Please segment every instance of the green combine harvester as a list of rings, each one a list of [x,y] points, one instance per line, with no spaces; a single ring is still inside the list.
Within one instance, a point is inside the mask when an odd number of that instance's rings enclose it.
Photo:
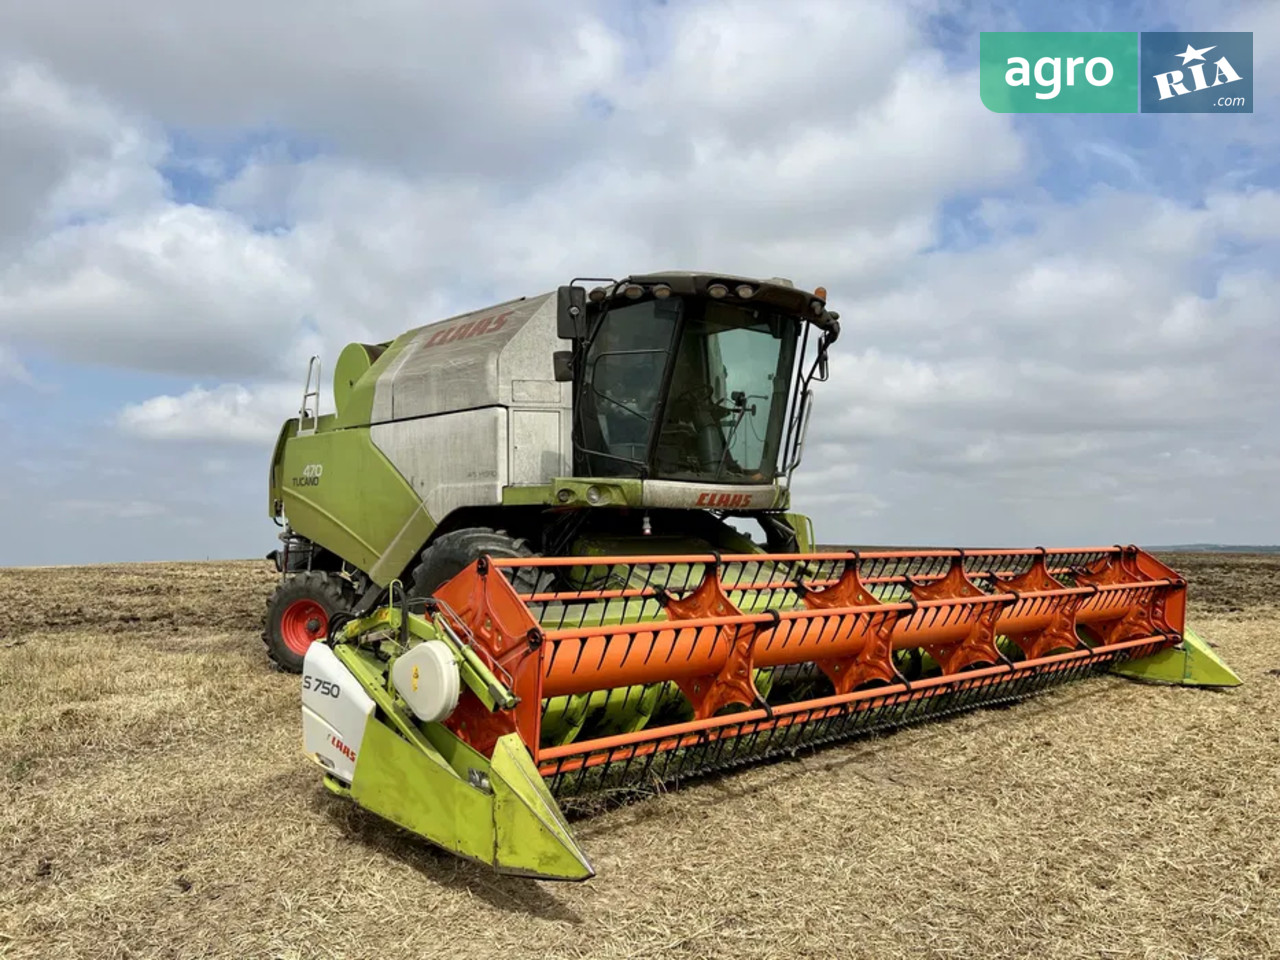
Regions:
[[[320,367],[312,360],[299,416],[284,424],[271,460],[270,513],[283,528],[274,559],[283,579],[269,602],[263,641],[280,668],[302,672],[304,749],[324,770],[328,788],[444,847],[510,874],[583,880],[593,873],[564,813],[859,734],[1016,699],[1102,669],[1174,684],[1231,685],[1240,682],[1185,625],[1186,582],[1138,547],[815,552],[810,521],[790,510],[790,485],[839,324],[822,288],[806,293],[785,280],[673,272],[571,284],[415,329],[386,344],[349,344],[334,370],[334,413],[320,414]]]

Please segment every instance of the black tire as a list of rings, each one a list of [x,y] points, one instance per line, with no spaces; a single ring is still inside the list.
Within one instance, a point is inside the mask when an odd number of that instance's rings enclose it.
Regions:
[[[285,672],[300,673],[308,644],[327,636],[329,619],[336,614],[347,613],[355,607],[356,599],[352,584],[337,573],[312,570],[286,576],[268,601],[263,639],[269,657]]]
[[[512,537],[504,531],[485,527],[461,528],[442,535],[422,551],[419,562],[410,573],[410,588],[412,597],[426,597],[485,554],[495,558],[525,558],[535,556],[525,540]],[[519,581],[535,579],[532,570],[520,572]]]

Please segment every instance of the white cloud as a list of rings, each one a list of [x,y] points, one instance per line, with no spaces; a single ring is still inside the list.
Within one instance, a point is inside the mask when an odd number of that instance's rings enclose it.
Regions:
[[[906,8],[877,1],[853,16],[845,5],[825,2],[797,9],[757,3],[682,8],[665,24],[650,70],[636,77],[617,54],[623,39],[589,18],[557,39],[561,65],[517,79],[512,86],[550,110],[569,109],[589,89],[614,106],[589,142],[528,140],[506,115],[510,103],[494,97],[477,116],[446,116],[434,129],[434,147],[475,126],[492,131],[481,158],[444,173],[427,164],[400,172],[351,148],[299,162],[268,148],[216,190],[217,210],[178,204],[161,197],[49,232],[0,268],[0,333],[74,360],[239,382],[296,376],[312,351],[332,359],[349,339],[387,339],[414,325],[513,295],[537,293],[574,274],[623,272],[689,264],[831,283],[843,275],[870,289],[933,241],[939,200],[955,191],[999,183],[1019,169],[1023,150],[1007,118],[991,114],[971,94],[972,75],[952,75],[921,42]],[[155,174],[156,149],[126,149],[146,140],[145,125],[129,126],[121,114],[113,156],[134,164],[136,178]],[[85,164],[65,176],[56,192],[93,201],[94,167]],[[56,32],[32,12],[15,27],[41,39],[32,49],[52,50]],[[870,58],[842,57],[854,25]],[[300,109],[301,91],[278,77],[282,100]],[[813,35],[802,59],[781,53],[787,43]],[[121,67],[104,68],[97,85],[113,90]],[[347,55],[356,56],[366,25],[346,40]],[[328,118],[333,126],[356,121],[339,111]],[[505,36],[522,24],[518,17],[502,24]],[[69,77],[83,68],[56,60]],[[79,103],[68,87],[57,96]]]
[[[0,272],[0,329],[13,339],[38,344],[72,360],[132,368],[199,375],[228,376],[274,372],[301,330],[312,301],[312,279],[282,255],[278,240],[256,233],[230,214],[192,206],[169,205],[151,212],[65,228],[32,245]]]
[[[282,386],[252,390],[240,385],[228,384],[209,389],[197,386],[179,396],[161,395],[126,407],[119,413],[118,424],[127,433],[147,439],[170,440],[197,440],[240,443],[268,443],[275,438],[284,419],[295,413],[300,394]]]
[[[143,208],[163,194],[163,179],[154,167],[164,152],[151,130],[105,102],[91,90],[69,87],[42,68],[27,62],[6,62],[0,57],[0,173],[0,258],[14,250],[35,231],[52,229],[64,222]]]
[[[583,105],[599,84],[616,72],[621,38],[603,27],[593,6],[579,0],[533,5],[522,3],[425,4],[391,0],[366,0],[358,8],[328,0],[304,6],[233,0],[214,4],[172,3],[160,15],[151,0],[120,0],[111,4],[0,4],[0,55],[39,59],[76,84],[93,85],[111,99],[212,140],[248,129],[287,129],[378,164],[412,164],[437,174],[489,170],[506,177],[512,166],[510,144],[521,144],[529,158],[546,160],[549,146],[576,151],[592,133],[580,123]]]

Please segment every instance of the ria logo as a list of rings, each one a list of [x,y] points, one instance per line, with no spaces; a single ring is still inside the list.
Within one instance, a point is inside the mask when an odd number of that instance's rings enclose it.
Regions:
[[[1142,83],[1141,90],[1142,112],[1252,112],[1252,32],[1179,33],[1143,33],[1141,39]]]
[[[1225,56],[1215,61],[1216,73],[1212,84],[1208,83],[1205,76],[1205,54],[1215,48],[1211,46],[1196,50],[1189,43],[1185,52],[1176,56],[1181,57],[1184,67],[1190,64],[1189,74],[1194,78],[1194,89],[1198,91],[1230,82],[1237,82],[1242,79]],[[1154,75],[1159,92],[1159,99],[1164,100],[1174,96],[1190,94],[1191,90],[1184,84],[1183,70],[1173,70]]]
[[[1253,113],[1253,34],[1249,32],[981,32],[979,78],[981,100],[992,111],[1010,113],[1100,113],[1173,112]]]

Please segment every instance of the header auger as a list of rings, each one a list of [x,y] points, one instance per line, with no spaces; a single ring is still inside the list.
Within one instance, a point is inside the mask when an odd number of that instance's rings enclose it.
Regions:
[[[703,775],[862,734],[1014,699],[1102,670],[1175,683],[1232,684],[1239,681],[1185,626],[1186,584],[1174,571],[1136,547],[815,552],[809,519],[790,511],[790,483],[840,326],[821,286],[810,294],[783,280],[672,271],[560,288],[414,329],[385,344],[349,344],[334,367],[334,413],[321,415],[318,367],[309,368],[301,411],[283,427],[271,462],[270,513],[284,527],[275,559],[283,579],[269,605],[263,640],[277,665],[302,672],[304,743],[332,790],[434,842],[504,872],[552,879],[586,879],[593,872],[564,815]]]

